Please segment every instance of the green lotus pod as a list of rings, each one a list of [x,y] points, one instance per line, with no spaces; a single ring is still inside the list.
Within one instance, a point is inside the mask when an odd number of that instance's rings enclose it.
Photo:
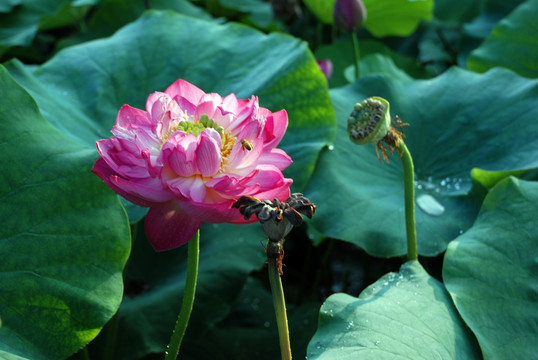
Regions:
[[[370,143],[376,144],[386,136],[391,126],[391,119],[389,109],[389,102],[381,97],[370,97],[354,105],[354,109],[348,118],[348,133],[351,141],[359,145]]]

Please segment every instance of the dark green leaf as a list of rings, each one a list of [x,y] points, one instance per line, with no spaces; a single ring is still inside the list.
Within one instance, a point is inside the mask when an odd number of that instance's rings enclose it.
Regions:
[[[47,29],[79,23],[90,7],[84,2],[72,3],[65,0],[25,0],[20,5],[13,8],[11,12],[7,13],[0,12],[0,50],[0,54],[7,48],[14,46],[26,46],[30,45],[36,34],[39,29]]]
[[[182,355],[183,359],[204,360],[223,359],[246,360],[254,359],[263,360],[274,360],[280,357],[279,339],[272,298],[267,278],[265,282],[249,277],[242,291],[237,298],[228,317],[215,326],[209,329],[199,338],[190,337],[189,346]],[[307,344],[315,331],[320,303],[306,303],[299,306],[290,305],[288,301],[287,311],[291,341],[292,353],[294,358],[305,358]],[[288,278],[285,273],[282,279],[285,286]],[[208,343],[213,345],[208,347]]]
[[[81,32],[73,39],[65,40],[70,43],[74,43],[86,41],[92,39],[110,36],[116,31],[125,25],[138,19],[146,9],[145,1],[141,0],[134,1],[130,0],[102,0],[89,19],[87,31]],[[211,19],[211,16],[201,9],[195,6],[187,0],[150,0],[149,2],[152,9],[157,10],[170,10],[201,19]]]
[[[479,215],[473,227],[460,237],[449,244],[444,260],[443,277],[454,302],[461,315],[476,336],[486,359],[533,359],[538,352],[538,344],[535,340],[538,332],[538,271],[536,253],[538,242],[536,231],[536,222],[538,211],[538,183],[508,178],[496,185],[486,197]]]
[[[390,157],[390,164],[382,164],[376,157],[373,145],[357,146],[350,142],[346,130],[346,120],[355,103],[374,95],[386,98],[391,104],[391,114],[399,116],[411,125],[404,128],[406,136],[405,141],[414,159],[417,200],[423,207],[417,206],[416,213],[419,254],[431,256],[444,251],[447,243],[471,226],[482,200],[469,193],[471,186],[470,171],[476,167],[491,171],[530,169],[538,166],[538,145],[534,134],[538,133],[538,109],[535,105],[538,94],[538,81],[522,78],[509,71],[501,69],[492,70],[482,75],[454,68],[437,78],[426,81],[402,81],[380,76],[367,77],[347,87],[331,90],[338,126],[334,149],[322,152],[315,173],[305,191],[318,208],[311,223],[326,236],[353,242],[374,256],[391,257],[406,253],[403,199],[403,181],[401,163],[396,153]]]
[[[0,13],[7,13],[11,11],[14,7],[21,4],[22,2],[22,0],[6,0],[1,3],[0,4]]]
[[[135,359],[151,353],[163,353],[169,341],[182,302],[186,273],[187,245],[171,251],[159,253],[154,252],[144,235],[143,229],[139,229],[137,237],[126,273],[126,295],[119,311],[120,323],[116,348],[115,359]],[[198,280],[194,307],[187,331],[184,346],[186,354],[197,352],[189,344],[197,339],[227,316],[243,287],[250,272],[257,270],[264,266],[266,258],[262,242],[266,240],[261,227],[258,223],[250,225],[206,224],[201,228],[201,244]]]
[[[308,8],[313,13],[323,22],[329,24],[333,24],[333,10],[336,0],[302,0]]]
[[[538,26],[538,0],[528,0],[520,5],[508,16],[499,22],[499,23],[492,31],[490,35],[481,46],[472,52],[467,63],[469,69],[478,72],[484,72],[494,67],[500,66],[508,68],[518,73],[523,76],[534,78],[538,77],[538,34],[537,30]]]
[[[427,274],[418,262],[409,262],[404,264],[398,273],[389,273],[363,291],[358,298],[342,293],[335,294],[329,297],[320,310],[318,330],[310,342],[307,352],[308,359],[337,359],[342,360],[362,358],[375,359],[480,359],[480,351],[472,334],[468,330],[460,317],[443,285]]]
[[[129,253],[130,241],[127,217],[116,196],[89,171],[96,153],[73,142],[48,124],[41,115],[33,99],[10,77],[4,67],[0,68],[0,87],[3,91],[0,100],[0,167],[5,170],[0,178],[0,217],[2,221],[0,232],[0,314],[0,358],[6,358],[55,359],[67,357],[92,340],[117,309],[122,297],[122,270]]]
[[[460,24],[468,22],[479,15],[484,6],[485,0],[476,0],[472,1],[464,0],[435,0],[434,9],[434,14],[437,19],[451,23]]]
[[[396,67],[404,71],[412,77],[417,78],[428,78],[432,76],[415,60],[409,57],[403,56],[397,53],[379,41],[363,39],[359,39],[360,57],[362,62],[367,62],[361,65],[361,76],[371,75],[369,74],[387,72],[383,65],[388,63],[389,67]],[[333,64],[333,73],[329,83],[330,88],[338,87],[349,84],[351,78],[354,82],[354,72],[352,77],[345,77],[345,70],[354,65],[353,51],[351,45],[351,39],[347,37],[340,39],[329,45],[322,46],[316,50],[315,54],[317,59],[330,59]],[[376,56],[366,59],[370,55]],[[378,61],[378,56],[383,56]]]

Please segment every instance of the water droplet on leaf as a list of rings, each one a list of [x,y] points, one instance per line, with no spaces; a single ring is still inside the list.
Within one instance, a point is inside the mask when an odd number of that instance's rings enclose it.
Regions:
[[[423,194],[417,197],[416,202],[419,208],[427,214],[433,216],[438,216],[442,215],[445,211],[445,207],[436,200],[433,196],[427,194]]]

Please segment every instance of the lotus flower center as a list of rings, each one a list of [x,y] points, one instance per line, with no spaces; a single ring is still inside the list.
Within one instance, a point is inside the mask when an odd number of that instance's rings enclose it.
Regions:
[[[197,136],[206,128],[212,128],[220,134],[221,138],[221,156],[222,160],[221,165],[219,172],[224,172],[225,167],[227,160],[234,145],[237,139],[230,131],[217,124],[205,114],[200,117],[199,121],[183,121],[179,122],[177,126],[177,130],[181,131],[185,131],[187,134],[191,133]]]

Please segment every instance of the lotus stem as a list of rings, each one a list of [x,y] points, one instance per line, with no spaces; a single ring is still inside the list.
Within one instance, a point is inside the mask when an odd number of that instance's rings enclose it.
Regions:
[[[404,191],[405,213],[406,224],[407,246],[407,256],[408,260],[418,260],[415,214],[415,204],[414,181],[414,167],[411,155],[408,149],[403,141],[398,141],[396,144],[397,149],[401,157],[404,173]]]
[[[360,77],[360,51],[359,46],[358,39],[355,32],[352,32],[350,35],[352,40],[352,44],[354,56],[355,64],[355,80],[359,79]]]
[[[195,295],[198,271],[199,257],[199,244],[200,230],[188,241],[188,251],[187,270],[185,288],[181,309],[167,350],[165,354],[165,360],[176,360],[188,323],[192,311]]]
[[[283,288],[279,271],[278,260],[276,259],[268,258],[268,268],[269,278],[273,300],[279,336],[279,340],[282,360],[291,360],[292,358],[289,336],[288,324],[286,310]]]

